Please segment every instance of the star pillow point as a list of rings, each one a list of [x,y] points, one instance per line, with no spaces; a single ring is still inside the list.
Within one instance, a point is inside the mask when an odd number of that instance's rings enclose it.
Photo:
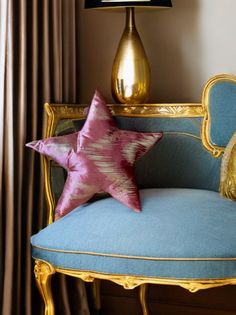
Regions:
[[[141,157],[157,142],[161,139],[163,133],[146,133],[122,130],[118,129],[110,111],[100,93],[96,91],[88,112],[87,118],[82,129],[78,132],[68,135],[50,138],[32,142],[26,145],[37,151],[50,157],[67,170],[67,177],[62,194],[57,204],[55,211],[55,218],[57,219],[65,215],[77,207],[85,203],[94,196],[95,193],[103,191],[108,193],[116,199],[137,212],[141,211],[139,195],[137,186],[135,182],[134,169],[134,162]]]

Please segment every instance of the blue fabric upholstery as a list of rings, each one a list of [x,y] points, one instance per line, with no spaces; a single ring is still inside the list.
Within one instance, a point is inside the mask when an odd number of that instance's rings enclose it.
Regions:
[[[203,147],[200,139],[184,133],[164,133],[163,139],[155,146],[141,159],[136,164],[136,178],[140,188],[194,188],[218,191],[219,187],[220,168],[221,158],[216,159],[207,151]]]
[[[218,146],[226,146],[228,143],[232,135],[235,131],[236,119],[236,84],[232,82],[222,82],[222,81],[215,84],[211,89],[209,95],[209,108],[211,120],[210,131],[210,137],[212,143]]]
[[[162,118],[154,117],[156,118],[144,117],[114,117],[119,128],[125,130],[131,130],[143,132],[161,132],[159,131],[168,132],[180,132],[189,133],[200,137],[200,133],[202,118]],[[84,120],[74,120],[73,122],[77,131],[81,129],[84,123]]]
[[[145,117],[147,118],[141,117],[116,117],[117,124],[119,128],[123,129],[140,131],[145,132],[156,132],[160,131],[167,132],[183,132],[192,134],[200,137],[200,128],[202,120],[201,118],[163,118],[154,117],[156,118]]]
[[[128,275],[136,275],[184,279],[196,279],[225,278],[236,277],[236,212],[235,203],[219,196],[217,192],[193,189],[145,189],[140,192],[143,209],[142,213],[135,213],[112,198],[106,198],[80,207],[62,219],[50,225],[32,237],[33,257],[47,261],[55,266],[63,268],[94,271],[104,273]]]

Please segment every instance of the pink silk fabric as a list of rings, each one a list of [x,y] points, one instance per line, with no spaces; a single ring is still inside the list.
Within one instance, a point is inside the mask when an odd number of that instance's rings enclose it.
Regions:
[[[135,180],[134,173],[134,162],[145,154],[155,143],[161,139],[163,133],[146,133],[122,130],[118,129],[110,111],[100,93],[96,91],[90,107],[86,121],[81,131],[72,134],[35,141],[26,145],[37,151],[50,157],[61,166],[66,169],[68,174],[63,191],[55,210],[55,219],[62,217],[77,207],[85,203],[94,196],[95,193],[102,191],[106,192],[125,205],[135,211],[139,212],[141,208],[138,190]]]

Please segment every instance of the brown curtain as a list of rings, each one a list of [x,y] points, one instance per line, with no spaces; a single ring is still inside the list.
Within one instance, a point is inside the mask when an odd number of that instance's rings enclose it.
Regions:
[[[0,180],[0,306],[2,315],[20,315],[43,314],[42,302],[34,282],[30,249],[30,236],[38,231],[45,223],[42,177],[40,171],[40,157],[24,147],[25,143],[42,137],[43,113],[43,102],[66,102],[70,103],[79,102],[77,89],[78,83],[79,54],[78,39],[78,12],[79,0],[0,0]],[[58,276],[53,279],[55,295],[58,299],[56,314],[71,315],[75,314],[88,315],[88,310],[84,285],[77,279],[67,279]]]

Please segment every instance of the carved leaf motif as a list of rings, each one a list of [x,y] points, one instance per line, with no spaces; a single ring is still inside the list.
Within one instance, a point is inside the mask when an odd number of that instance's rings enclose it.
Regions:
[[[122,115],[124,114],[129,115],[160,116],[173,116],[194,117],[202,117],[204,113],[203,114],[203,109],[201,105],[167,105],[155,105],[157,106],[151,105],[146,105],[142,106],[126,106],[118,107],[116,106],[112,107],[112,112],[117,115]]]
[[[184,111],[183,107],[178,106],[172,107],[172,106],[170,107],[163,107],[159,109],[160,113],[172,114],[173,115],[183,113]],[[188,113],[189,111],[189,110],[187,111]],[[186,113],[186,111],[184,112]]]
[[[35,263],[34,271],[36,280],[43,277],[47,277],[55,272],[53,267],[47,263],[39,260],[36,260]]]
[[[85,116],[87,112],[87,106],[69,106],[57,105],[52,107],[55,114],[58,115],[64,115],[66,116],[70,114],[72,115]]]

